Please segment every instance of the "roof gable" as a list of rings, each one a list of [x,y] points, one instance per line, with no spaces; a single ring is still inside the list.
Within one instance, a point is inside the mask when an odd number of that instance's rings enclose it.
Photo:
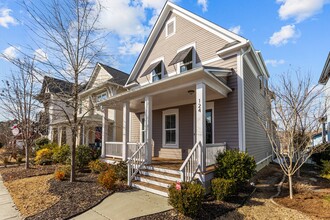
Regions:
[[[319,80],[319,83],[324,85],[327,84],[327,83],[329,79],[330,73],[330,51],[329,53],[323,69]]]
[[[172,12],[181,17],[189,21],[210,32],[225,40],[229,43],[236,42],[241,42],[242,44],[248,42],[246,39],[223,28],[213,23],[190,12],[170,2],[167,2],[161,12],[148,38],[146,43],[143,48],[132,70],[129,78],[126,85],[127,86],[132,83],[137,79],[140,69],[151,50],[159,34],[162,30],[165,24],[170,13]]]

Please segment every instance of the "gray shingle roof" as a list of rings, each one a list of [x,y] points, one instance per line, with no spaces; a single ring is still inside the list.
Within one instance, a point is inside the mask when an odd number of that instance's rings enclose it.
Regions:
[[[128,80],[129,75],[126,73],[117,69],[111,67],[101,63],[99,63],[113,78],[109,80],[109,81],[117,84],[123,86],[125,85],[127,80]]]

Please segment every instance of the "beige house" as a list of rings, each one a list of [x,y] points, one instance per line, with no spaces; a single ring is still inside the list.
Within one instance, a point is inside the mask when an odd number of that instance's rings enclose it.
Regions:
[[[116,140],[120,141],[122,137],[122,125],[116,122],[118,118],[122,118],[122,111],[113,110],[109,109],[106,113],[107,117],[104,123],[108,125],[109,128],[106,132],[102,131],[102,119],[103,113],[96,103],[127,90],[123,88],[128,78],[128,74],[100,63],[97,63],[87,84],[82,86],[79,95],[80,107],[79,105],[78,119],[81,125],[78,131],[77,144],[82,144],[90,146],[101,146],[103,140],[111,141]],[[68,122],[68,118],[72,117],[73,112],[70,104],[71,94],[73,84],[69,82],[49,77],[45,77],[43,83],[42,89],[39,96],[39,100],[44,104],[44,109],[48,125],[48,138],[52,141],[57,142],[59,145],[64,144],[72,144],[72,133]]]
[[[208,186],[210,180],[213,176],[213,172],[216,152],[228,149],[238,149],[251,155],[255,158],[259,169],[267,164],[271,160],[272,150],[265,132],[260,123],[270,126],[270,122],[266,120],[259,122],[260,115],[270,116],[270,101],[267,97],[267,83],[269,75],[260,52],[255,50],[250,41],[210,22],[170,2],[167,2],[154,26],[150,35],[135,64],[125,87],[128,91],[113,95],[102,101],[97,102],[105,112],[103,122],[106,120],[109,110],[122,111],[122,140],[118,136],[116,141],[106,141],[102,148],[102,156],[108,159],[113,158],[128,160],[129,168],[128,183],[136,187],[166,196],[167,192],[166,188],[174,181],[190,181],[195,178],[199,178],[204,185]],[[103,123],[103,131],[107,131],[109,124]]]

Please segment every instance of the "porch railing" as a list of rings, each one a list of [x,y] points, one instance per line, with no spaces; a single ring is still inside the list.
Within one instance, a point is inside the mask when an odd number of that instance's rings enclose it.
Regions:
[[[122,156],[123,142],[106,142],[106,155],[107,157],[122,158]],[[137,150],[141,145],[137,143],[133,143],[129,142],[131,143],[127,143],[128,147],[128,158],[130,158]]]
[[[206,166],[210,166],[215,164],[216,162],[216,154],[217,156],[218,152],[222,152],[226,150],[226,144],[225,142],[223,143],[211,144],[207,144],[206,147]]]
[[[122,158],[122,149],[123,143],[121,142],[107,142],[105,143],[106,147],[106,155],[107,157]]]
[[[190,152],[188,156],[180,168],[181,182],[191,182],[194,178],[196,174],[200,168],[199,160],[198,155],[198,151],[201,146],[200,142],[196,143],[192,150]]]
[[[146,161],[145,157],[146,149],[146,143],[144,143],[140,145],[136,152],[133,153],[133,154],[127,162],[128,168],[128,185],[131,186],[132,182],[132,181],[141,168],[145,163]]]

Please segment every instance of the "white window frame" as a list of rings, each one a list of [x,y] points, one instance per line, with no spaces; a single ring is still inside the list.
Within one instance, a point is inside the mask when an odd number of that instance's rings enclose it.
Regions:
[[[169,109],[162,112],[163,117],[162,115],[163,121],[162,119],[162,124],[163,148],[179,148],[179,109]],[[166,144],[166,139],[165,122],[165,117],[168,115],[175,115],[176,119],[176,129],[175,127],[176,133],[176,143],[174,144]]]
[[[144,114],[140,114],[140,142],[143,143],[145,143],[141,141],[143,140],[142,137],[143,135],[142,130],[143,132],[142,127],[142,119],[144,119],[144,123],[145,121],[145,115]],[[145,122],[144,124],[144,134],[145,136],[146,128],[146,124]],[[144,137],[144,138],[146,142],[146,137]]]
[[[196,68],[197,66],[196,57],[197,59],[196,48],[196,42],[191,42],[193,43],[190,43],[178,49],[177,52],[178,53],[190,47],[193,47],[192,52],[192,69]],[[180,72],[180,68],[182,64],[182,62],[180,62],[176,64],[176,68],[177,74],[178,74],[182,73]]]
[[[161,78],[162,79],[158,80],[159,81],[165,78],[165,73],[164,75],[165,71],[164,62],[164,57],[160,57],[156,59],[152,61],[151,61],[150,65],[151,65],[157,62],[162,61],[161,66]],[[150,76],[151,82],[154,82],[153,78],[154,70],[150,73]]]
[[[107,92],[103,92],[101,93],[96,96],[96,101],[99,102],[107,99],[108,97],[108,96]],[[105,99],[102,98],[106,97],[105,98]]]
[[[165,30],[166,28],[166,38],[168,38],[172,36],[176,33],[176,17],[174,17],[170,19],[166,22]],[[168,25],[171,23],[173,22],[173,33],[168,33]]]
[[[206,105],[205,114],[207,110],[212,110],[212,139],[212,143],[209,143],[205,145],[210,145],[215,144],[214,138],[215,136],[215,131],[214,127],[215,125],[215,121],[214,114],[215,116],[214,107],[214,102],[206,102]],[[193,143],[196,143],[196,106],[194,103],[193,108]],[[205,142],[206,140],[206,135],[205,137]],[[205,131],[206,133],[206,128]]]

